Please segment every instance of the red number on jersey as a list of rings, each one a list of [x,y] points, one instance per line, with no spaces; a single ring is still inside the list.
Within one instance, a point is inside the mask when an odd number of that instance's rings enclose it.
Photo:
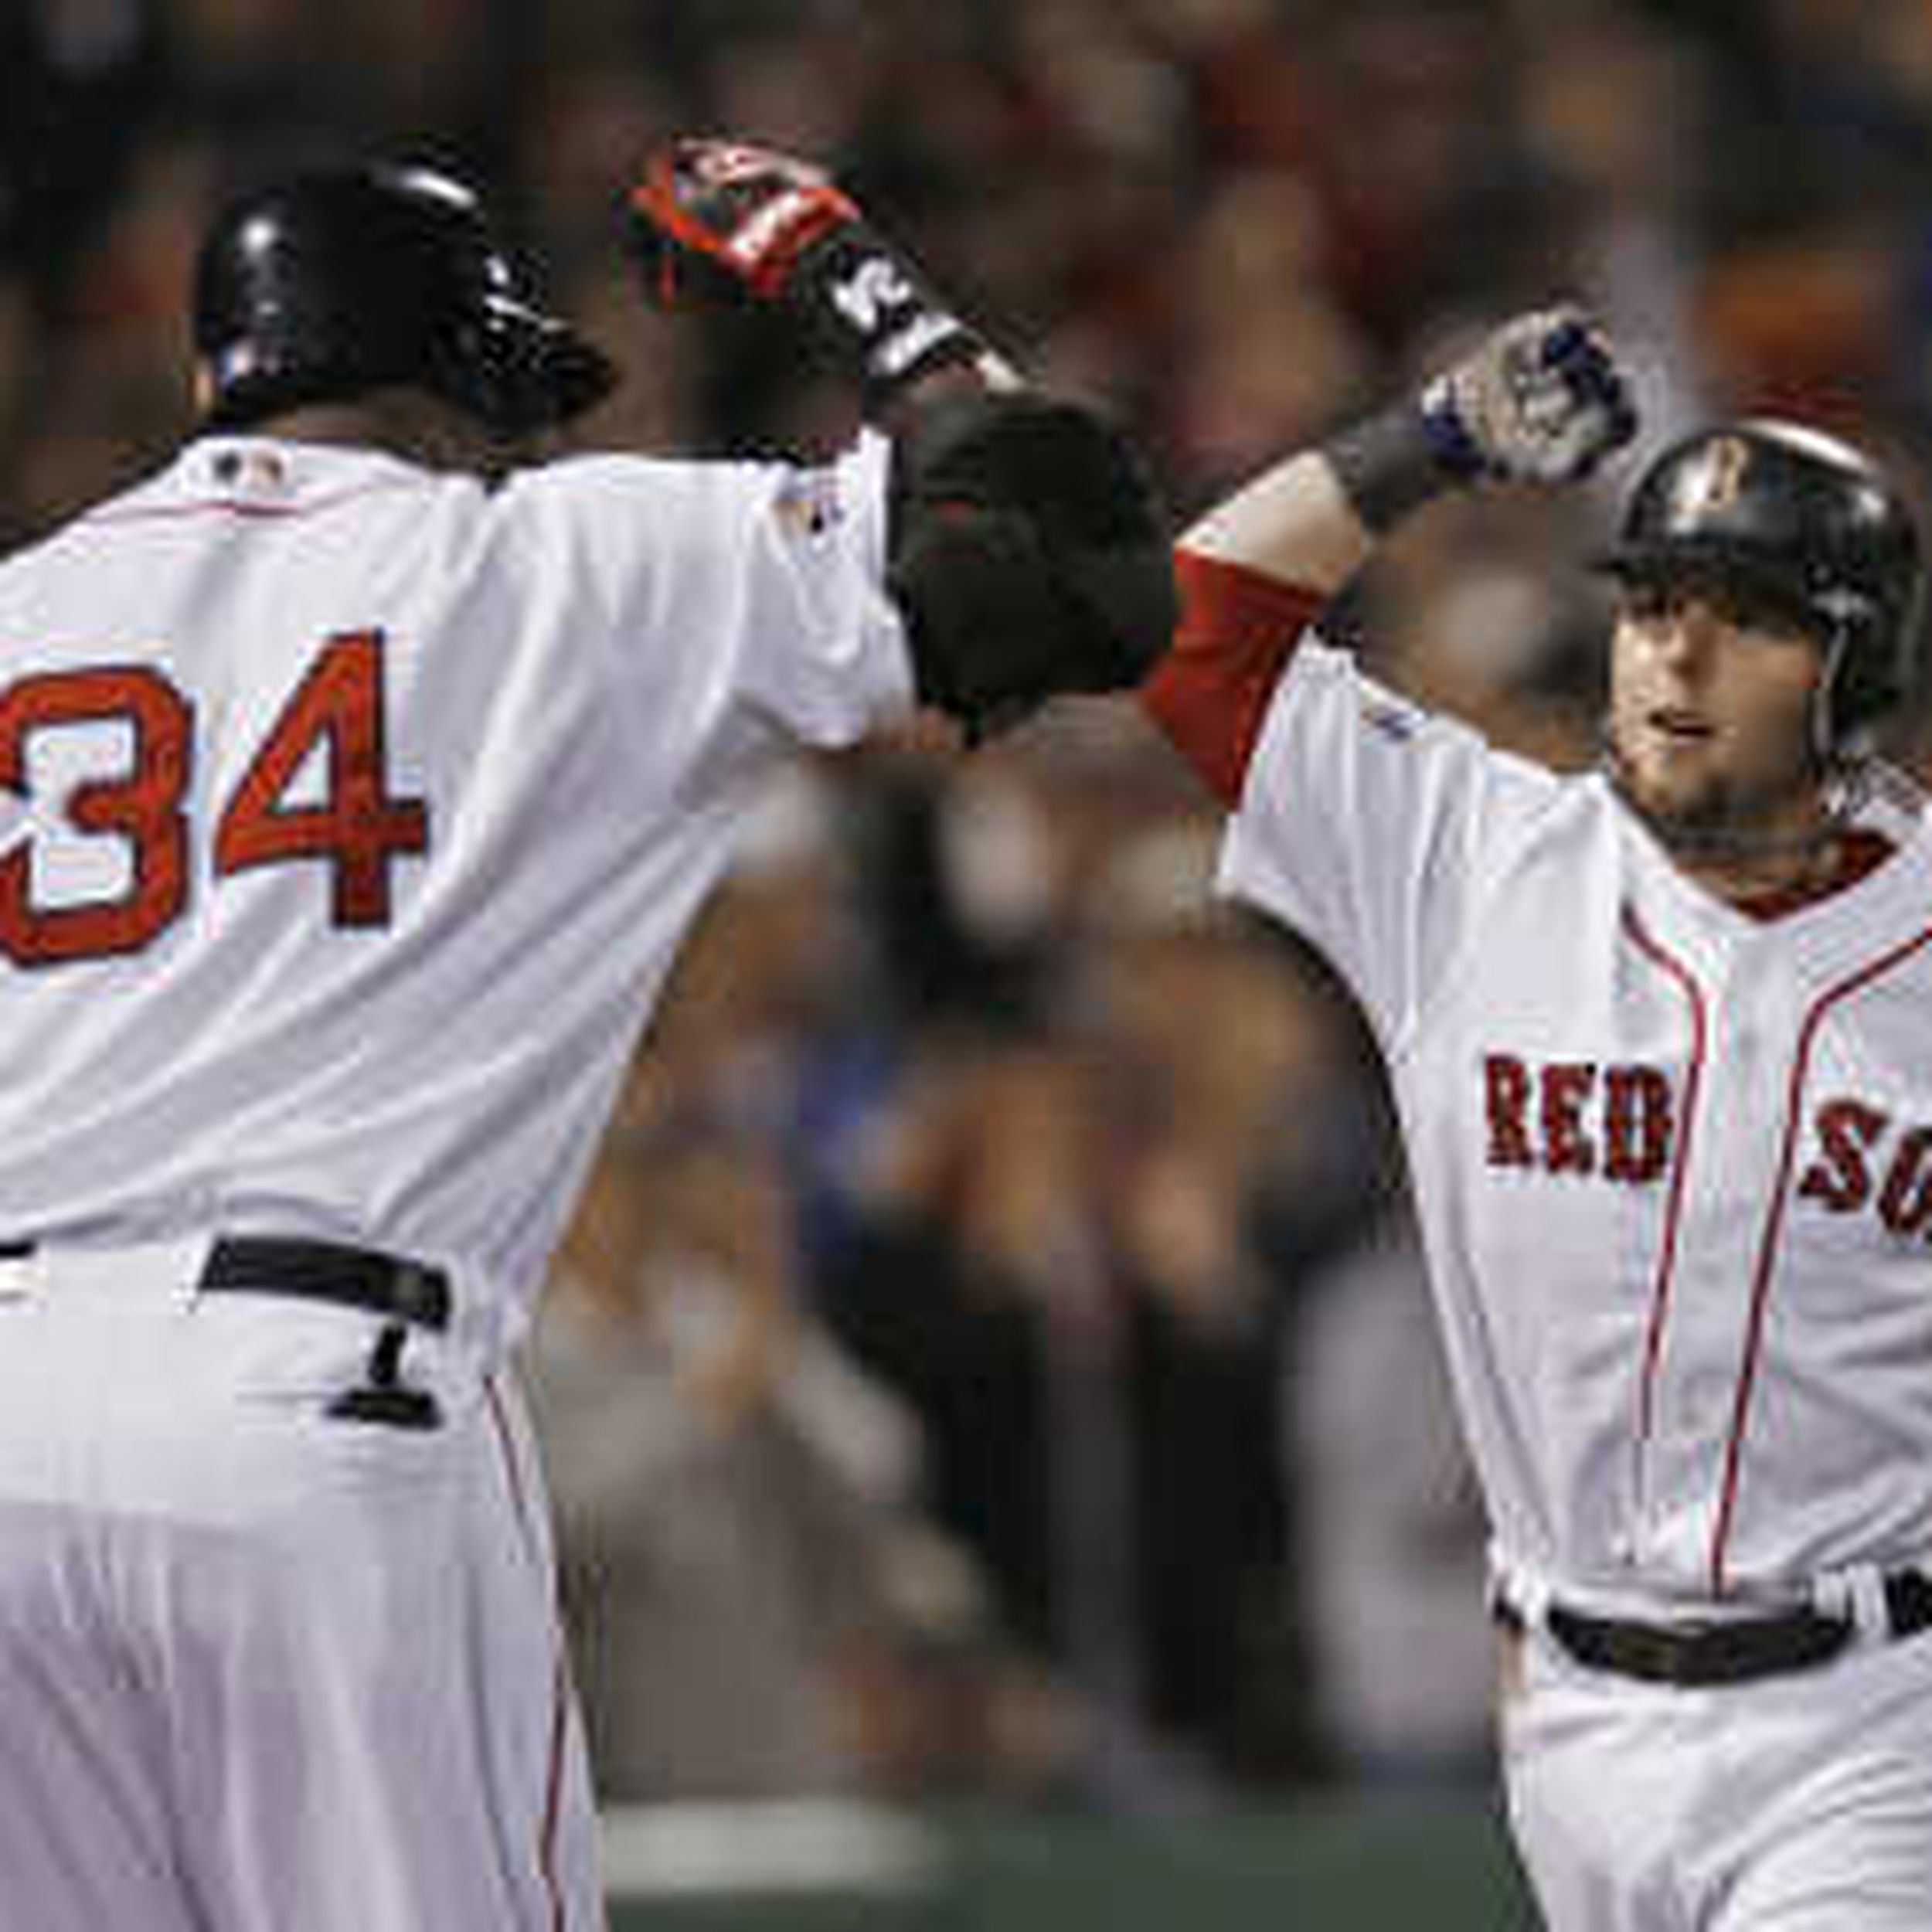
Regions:
[[[194,761],[194,712],[189,701],[155,668],[138,666],[80,669],[27,676],[0,692],[0,957],[27,968],[139,951],[180,917],[189,900],[190,827],[185,808]],[[298,859],[327,861],[332,867],[332,915],[340,927],[384,926],[392,917],[391,868],[398,857],[427,851],[430,821],[425,802],[389,794],[384,740],[383,635],[369,631],[335,638],[323,648],[253,759],[217,825],[213,857],[216,876]],[[129,748],[109,776],[87,772],[62,782],[58,764],[36,769],[29,748],[38,735],[57,760],[60,733],[106,726],[124,727]],[[287,794],[311,753],[321,753],[319,802],[292,803]],[[72,757],[90,766],[102,756],[97,743],[85,743]],[[96,876],[111,862],[117,891],[102,892]],[[105,838],[127,852],[111,862],[97,845]],[[10,823],[6,795],[18,801],[24,823]]]
[[[241,781],[219,825],[215,846],[215,871],[224,876],[248,868],[302,859],[324,859],[333,866],[332,913],[338,926],[385,926],[391,917],[390,866],[397,855],[423,852],[428,844],[427,811],[422,801],[393,797],[386,790],[380,634],[359,632],[332,639],[288,702]],[[326,788],[319,804],[291,804],[284,798],[303,764],[318,747],[326,747]]]
[[[0,694],[0,788],[28,799],[27,743],[34,732],[114,722],[125,723],[132,733],[126,770],[110,778],[90,777],[75,783],[61,802],[65,824],[85,837],[112,836],[129,848],[126,888],[116,896],[67,903],[36,904],[34,897],[33,840],[23,837],[0,858],[0,953],[27,966],[137,951],[178,917],[187,900],[188,824],[180,808],[192,767],[192,714],[189,704],[158,672],[132,666],[48,674],[22,679]]]

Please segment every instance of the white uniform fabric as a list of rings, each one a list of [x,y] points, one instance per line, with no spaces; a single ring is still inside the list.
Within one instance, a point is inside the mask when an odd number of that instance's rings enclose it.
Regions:
[[[46,1932],[110,1925],[258,1932],[579,1932],[600,1921],[580,1751],[558,1645],[543,1496],[504,1368],[676,943],[724,869],[747,798],[792,744],[841,745],[911,702],[904,636],[882,589],[886,447],[871,437],[827,471],[587,457],[519,474],[495,490],[379,454],[245,437],[194,443],[165,472],[0,566],[0,1241],[38,1244],[0,1280],[0,1917]],[[379,1318],[353,1309],[193,1291],[212,1237],[238,1232],[316,1237],[399,1252],[449,1271],[457,1313],[447,1334],[413,1333],[403,1379],[435,1396],[441,1426],[412,1431],[328,1418],[328,1401],[362,1379]]]
[[[1551,1597],[1609,1616],[1723,1617],[1810,1601],[1870,1609],[1877,1572],[1923,1563],[1932,1552],[1932,833],[1903,809],[1886,818],[1902,848],[1861,883],[1777,920],[1755,921],[1685,879],[1600,776],[1563,777],[1488,747],[1471,732],[1376,688],[1342,654],[1304,640],[1277,692],[1225,845],[1220,886],[1308,937],[1343,973],[1369,1019],[1390,1072],[1458,1401],[1489,1509],[1500,1582],[1530,1612]],[[1586,1839],[1580,1815],[1530,1846],[1554,1926],[1592,1928],[1784,1924],[1782,1918],[1652,1915],[1617,1896],[1614,1877],[1551,1870]],[[1873,1804],[1932,1845],[1932,1662],[1920,1657],[1913,1689],[1917,1774],[1870,1783]],[[1675,1710],[1815,1708],[1822,1730],[1849,1660],[1778,1688],[1662,1695]],[[1577,1805],[1616,1805],[1618,1731],[1606,1722],[1594,1772],[1572,1782]],[[1655,1690],[1598,1677],[1590,1697],[1608,1713],[1660,1701]],[[1932,1923],[1932,1874],[1919,1862],[1917,1923]],[[1846,1914],[1834,1926],[1891,1927],[1906,1920]]]
[[[1856,1647],[1821,1669],[1769,1678],[1747,1686],[1687,1690],[1587,1670],[1545,1641],[1522,1643],[1502,1705],[1501,1738],[1511,1827],[1550,1932],[1923,1932],[1932,1887],[1932,1641]]]

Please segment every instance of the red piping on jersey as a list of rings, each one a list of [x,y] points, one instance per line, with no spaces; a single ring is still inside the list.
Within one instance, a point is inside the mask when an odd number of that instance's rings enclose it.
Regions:
[[[1932,927],[1927,927],[1820,995],[1804,1015],[1787,1083],[1786,1116],[1774,1191],[1754,1272],[1751,1308],[1726,1451],[1721,1502],[1710,1552],[1709,1577],[1713,1594],[1725,1593],[1727,1551],[1740,1480],[1743,1443],[1760,1359],[1770,1288],[1798,1140],[1800,1106],[1812,1049],[1822,1020],[1834,1006],[1865,988],[1932,940]]]
[[[1327,601],[1323,594],[1223,560],[1177,549],[1173,559],[1182,613],[1172,648],[1139,689],[1141,706],[1225,806],[1239,803],[1248,765],[1279,678],[1298,641]]]
[[[1691,1012],[1692,1041],[1684,1080],[1679,1127],[1668,1189],[1662,1241],[1651,1294],[1640,1392],[1636,1451],[1640,1459],[1648,1446],[1654,1420],[1656,1382],[1673,1287],[1675,1265],[1697,1106],[1708,1048],[1708,1008],[1703,990],[1690,970],[1651,935],[1631,907],[1624,908],[1624,928],[1639,951],[1678,985]]]
[[[1835,841],[1830,853],[1831,864],[1824,876],[1771,890],[1737,903],[1737,910],[1761,923],[1770,923],[1829,897],[1862,879],[1890,857],[1897,848],[1888,836],[1874,829],[1855,826],[1846,828]]]
[[[553,1706],[545,1794],[538,1840],[538,1866],[548,1900],[552,1932],[567,1932],[567,1906],[556,1869],[557,1838],[560,1820],[569,1702],[567,1662],[560,1621],[553,1629]],[[491,1376],[484,1384],[488,1408],[519,1530],[532,1553],[540,1551],[543,1543],[531,1512],[529,1492],[495,1377]]]
[[[556,1868],[556,1852],[561,1815],[570,1698],[570,1674],[561,1630],[554,1634],[552,1683],[553,1709],[545,1797],[540,1835],[540,1865],[549,1901],[552,1932],[567,1932],[566,1905]]]
[[[175,520],[206,515],[229,515],[246,518],[278,519],[300,517],[322,512],[369,495],[415,485],[415,479],[399,478],[362,484],[331,495],[301,503],[276,504],[229,498],[211,498],[184,503],[126,507],[94,512],[77,520],[89,528],[154,520]]]

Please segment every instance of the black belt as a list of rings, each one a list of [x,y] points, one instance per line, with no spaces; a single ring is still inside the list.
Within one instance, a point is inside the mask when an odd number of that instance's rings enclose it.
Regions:
[[[1853,1621],[1810,1609],[1737,1621],[1658,1624],[1604,1618],[1553,1604],[1545,1614],[1545,1627],[1569,1655],[1586,1666],[1640,1679],[1688,1688],[1733,1685],[1812,1668],[1831,1660],[1849,1645],[1855,1630]],[[1896,1641],[1932,1628],[1932,1577],[1916,1570],[1890,1574],[1882,1580],[1889,1637]],[[1522,1616],[1505,1603],[1497,1613],[1504,1623],[1521,1628]]]
[[[441,1269],[376,1250],[302,1238],[231,1235],[215,1240],[198,1285],[202,1291],[250,1293],[318,1300],[363,1309],[414,1325],[440,1331],[448,1325],[452,1303],[448,1277]],[[36,1251],[34,1242],[0,1241],[0,1260],[24,1258]]]

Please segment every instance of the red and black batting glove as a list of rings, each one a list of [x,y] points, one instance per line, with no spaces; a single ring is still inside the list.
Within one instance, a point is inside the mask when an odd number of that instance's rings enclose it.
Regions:
[[[631,233],[652,298],[667,308],[699,305],[724,292],[797,314],[814,339],[860,383],[869,408],[878,411],[939,369],[968,369],[989,386],[1009,386],[1016,379],[974,330],[951,313],[913,267],[871,226],[855,202],[814,164],[757,145],[713,138],[677,138],[652,154],[628,197]]]

